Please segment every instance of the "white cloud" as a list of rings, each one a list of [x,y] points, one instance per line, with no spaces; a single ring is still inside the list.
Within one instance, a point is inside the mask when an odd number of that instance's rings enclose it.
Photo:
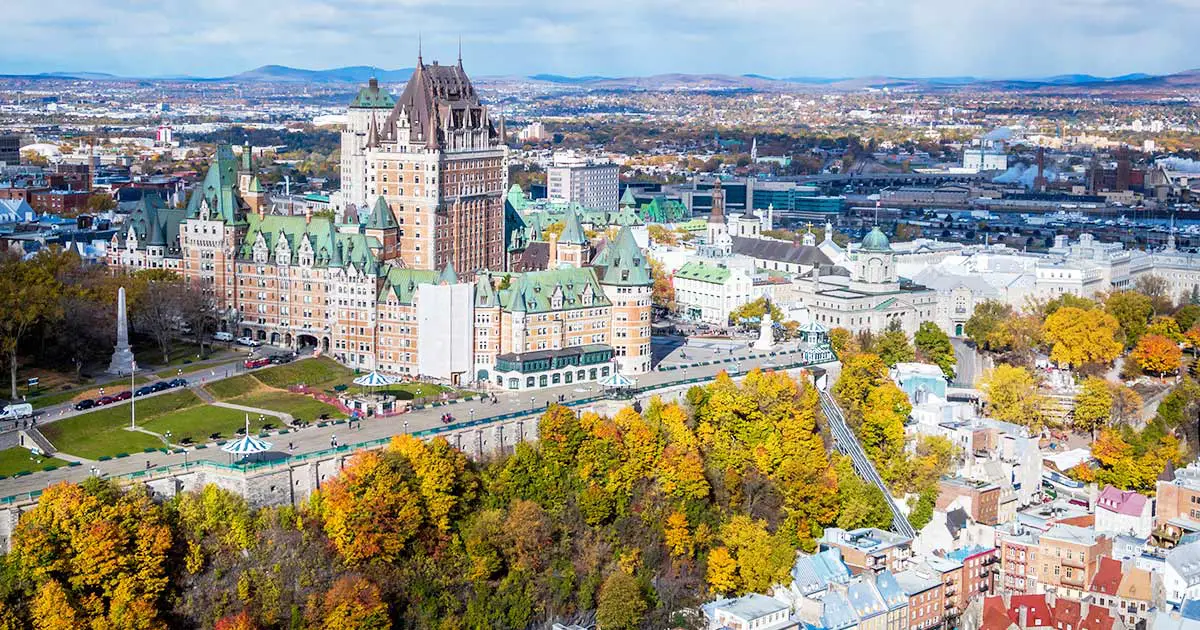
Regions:
[[[6,37],[0,40],[0,72],[91,70],[143,75],[164,74],[222,75],[269,63],[315,68],[362,64],[393,68],[413,64],[417,34],[422,32],[427,58],[452,58],[461,35],[467,65],[476,75],[545,72],[618,75],[669,72],[753,72],[780,76],[931,75],[1029,76],[1071,72],[1106,74],[1177,71],[1200,62],[1200,42],[1188,32],[1200,19],[1200,0],[739,0],[248,0],[58,0],[51,15],[40,0],[5,0]]]

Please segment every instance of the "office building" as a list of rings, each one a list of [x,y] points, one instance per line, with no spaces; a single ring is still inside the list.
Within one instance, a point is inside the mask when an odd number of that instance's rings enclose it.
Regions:
[[[619,167],[614,164],[595,161],[572,152],[562,152],[554,154],[553,163],[547,170],[547,196],[550,201],[564,203],[576,203],[582,206],[606,212],[616,212],[618,208],[619,192]]]

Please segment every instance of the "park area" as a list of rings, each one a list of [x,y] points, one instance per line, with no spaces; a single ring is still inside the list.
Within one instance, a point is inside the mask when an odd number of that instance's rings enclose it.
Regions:
[[[59,451],[87,459],[94,459],[139,453],[149,449],[165,448],[163,438],[140,431],[130,431],[130,403],[122,403],[41,426],[41,432]],[[204,442],[214,435],[227,439],[237,435],[238,430],[244,428],[246,412],[207,405],[191,390],[182,390],[137,400],[136,418],[138,428],[164,435],[170,430],[172,444],[179,444],[185,441]],[[264,423],[278,425],[282,422],[276,417],[269,417],[260,422],[257,415],[251,414],[251,431],[258,431]]]
[[[66,466],[68,462],[60,459],[35,455],[27,449],[19,447],[14,447],[0,450],[0,477],[9,477],[19,473],[27,472],[29,473]]]
[[[359,386],[352,384],[358,374],[327,358],[297,361],[207,383],[202,392],[219,402],[262,410],[258,413],[211,404],[192,390],[179,390],[136,400],[136,430],[130,430],[130,403],[117,404],[45,424],[39,430],[61,452],[88,459],[96,459],[136,454],[147,450],[165,448],[168,432],[171,445],[197,444],[236,437],[245,424],[248,414],[252,433],[286,425],[280,414],[287,414],[299,423],[315,422],[325,418],[345,418],[339,408],[308,395],[287,391],[288,386],[305,385],[311,390],[331,395]],[[426,383],[402,383],[374,389],[379,393],[388,392],[403,400],[434,397],[454,390],[441,385]]]

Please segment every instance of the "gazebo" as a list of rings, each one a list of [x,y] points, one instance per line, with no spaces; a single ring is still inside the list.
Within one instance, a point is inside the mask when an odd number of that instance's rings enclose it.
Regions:
[[[371,390],[371,394],[350,395],[344,392],[338,397],[344,405],[356,414],[368,415],[390,413],[396,410],[396,396],[388,394],[376,394],[373,389],[380,387],[385,387],[399,383],[399,379],[374,370],[353,380],[354,384]]]
[[[241,438],[235,441],[228,443],[221,447],[222,450],[233,455],[244,457],[268,451],[271,449],[272,444],[251,435],[249,428],[249,419],[247,414],[246,421],[245,435]]]

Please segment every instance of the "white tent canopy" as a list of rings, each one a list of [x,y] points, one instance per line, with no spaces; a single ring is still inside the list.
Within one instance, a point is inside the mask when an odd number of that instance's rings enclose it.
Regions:
[[[375,371],[368,373],[353,380],[354,384],[366,387],[378,387],[392,385],[400,381],[395,378]]]
[[[633,387],[634,381],[622,375],[618,372],[615,371],[608,376],[603,377],[598,381],[601,386],[607,388],[624,388]]]
[[[222,450],[233,455],[250,455],[268,451],[271,448],[272,444],[252,436],[249,430],[249,420],[247,414],[246,421],[246,431],[243,437],[235,441],[228,443],[221,447]]]

